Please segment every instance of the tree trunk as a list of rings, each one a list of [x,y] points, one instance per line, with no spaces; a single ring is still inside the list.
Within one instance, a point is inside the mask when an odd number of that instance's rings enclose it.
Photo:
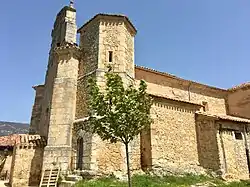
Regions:
[[[125,143],[126,151],[127,166],[127,170],[128,180],[128,187],[132,187],[131,179],[130,168],[129,154],[128,149],[128,143]]]

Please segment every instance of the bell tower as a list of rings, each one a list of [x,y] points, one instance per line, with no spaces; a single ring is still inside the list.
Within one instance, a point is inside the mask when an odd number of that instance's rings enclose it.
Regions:
[[[89,68],[88,72],[96,71],[97,81],[102,82],[107,65],[111,66],[113,70],[118,73],[122,76],[124,83],[134,78],[134,38],[137,32],[135,28],[128,18],[124,15],[102,14],[98,14],[80,28],[78,31],[80,34],[80,47],[84,50],[83,61]]]
[[[57,15],[52,32],[52,40],[45,82],[45,86],[42,117],[40,124],[41,134],[47,137],[47,145],[44,151],[43,168],[45,169],[49,168],[56,163],[64,171],[68,170],[71,159],[71,152],[72,126],[75,118],[76,96],[78,69],[80,54],[80,50],[76,43],[77,26],[76,25],[76,11],[73,6],[73,2],[71,1],[70,5],[63,8]]]
[[[135,75],[134,70],[135,67],[134,62],[134,38],[137,32],[135,28],[128,18],[124,15],[104,14],[97,14],[80,28],[77,33],[80,33],[80,47],[82,51],[82,62],[79,67],[79,76],[78,93],[77,95],[78,99],[77,103],[83,103],[76,109],[77,119],[85,117],[87,114],[85,107],[87,103],[82,102],[87,100],[87,94],[85,90],[87,89],[87,80],[90,76],[96,78],[98,86],[102,89],[105,85],[105,73],[108,69],[107,66],[111,66],[113,71],[121,76],[125,85],[132,83]],[[91,140],[87,139],[84,140],[85,144],[82,146],[86,148],[85,154],[88,155],[88,159],[82,158],[84,159],[84,169],[93,170],[97,170],[105,172],[110,171],[125,170],[125,154],[123,151],[123,146],[117,144],[117,150],[115,151],[111,145],[102,141],[97,136],[93,136]],[[106,160],[105,155],[114,155],[112,154],[118,150],[123,153],[121,154],[116,155],[116,167],[114,169],[113,166],[105,167],[109,165],[108,161],[102,162],[102,160]]]

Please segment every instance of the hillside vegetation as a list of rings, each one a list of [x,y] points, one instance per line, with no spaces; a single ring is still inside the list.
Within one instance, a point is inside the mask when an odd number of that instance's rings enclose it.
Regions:
[[[12,134],[27,134],[29,130],[29,124],[22,123],[10,122],[0,121],[0,136],[6,136]]]

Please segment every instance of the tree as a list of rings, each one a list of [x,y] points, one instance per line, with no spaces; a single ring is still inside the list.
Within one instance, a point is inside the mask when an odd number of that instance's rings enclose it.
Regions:
[[[128,147],[130,142],[145,129],[150,127],[152,120],[150,116],[150,109],[152,105],[152,99],[146,92],[147,86],[145,82],[141,80],[138,90],[132,84],[125,88],[123,84],[122,78],[117,74],[109,71],[105,74],[106,82],[106,86],[102,92],[94,79],[89,79],[89,116],[86,124],[85,125],[85,130],[94,134],[98,134],[102,140],[106,140],[112,143],[121,142],[125,145],[126,153],[127,166],[128,182],[128,186],[131,187],[132,185],[131,181],[130,168]]]

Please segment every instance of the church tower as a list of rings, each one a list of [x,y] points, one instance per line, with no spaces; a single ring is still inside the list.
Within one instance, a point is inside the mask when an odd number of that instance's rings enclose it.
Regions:
[[[76,25],[76,11],[73,6],[72,1],[69,6],[65,6],[57,15],[52,34],[52,41],[44,88],[44,96],[42,108],[42,116],[39,127],[41,135],[47,137],[47,145],[44,150],[43,169],[50,168],[54,162],[64,171],[69,169],[71,154],[72,125],[75,118],[76,96],[78,70],[80,51],[76,43],[77,26]]]
[[[80,34],[80,46],[83,50],[83,62],[88,68],[87,72],[92,72],[93,70],[97,72],[97,77],[102,77],[103,73],[106,69],[107,64],[108,65],[112,66],[113,70],[118,73],[124,78],[124,82],[126,82],[126,79],[131,80],[134,78],[134,37],[136,33],[136,29],[127,17],[122,15],[102,14],[98,14],[81,27],[78,31]]]
[[[103,14],[97,14],[80,28],[77,33],[80,33],[80,46],[82,53],[81,62],[79,66],[79,72],[78,83],[77,98],[76,119],[87,117],[87,105],[86,101],[88,97],[86,92],[87,88],[87,81],[89,77],[96,78],[98,84],[102,89],[105,85],[105,78],[104,74],[108,70],[107,66],[111,66],[113,71],[121,76],[125,85],[132,83],[135,75],[134,70],[135,66],[134,61],[134,38],[136,34],[136,29],[127,17],[123,15]],[[84,135],[77,140],[78,148],[74,148],[77,150],[84,148],[84,154],[78,152],[78,169],[97,170],[105,172],[114,171],[125,170],[125,159],[124,146],[119,144],[115,145],[111,145],[100,140],[100,138],[96,136],[90,137]],[[113,165],[109,163],[109,158],[116,158]]]

